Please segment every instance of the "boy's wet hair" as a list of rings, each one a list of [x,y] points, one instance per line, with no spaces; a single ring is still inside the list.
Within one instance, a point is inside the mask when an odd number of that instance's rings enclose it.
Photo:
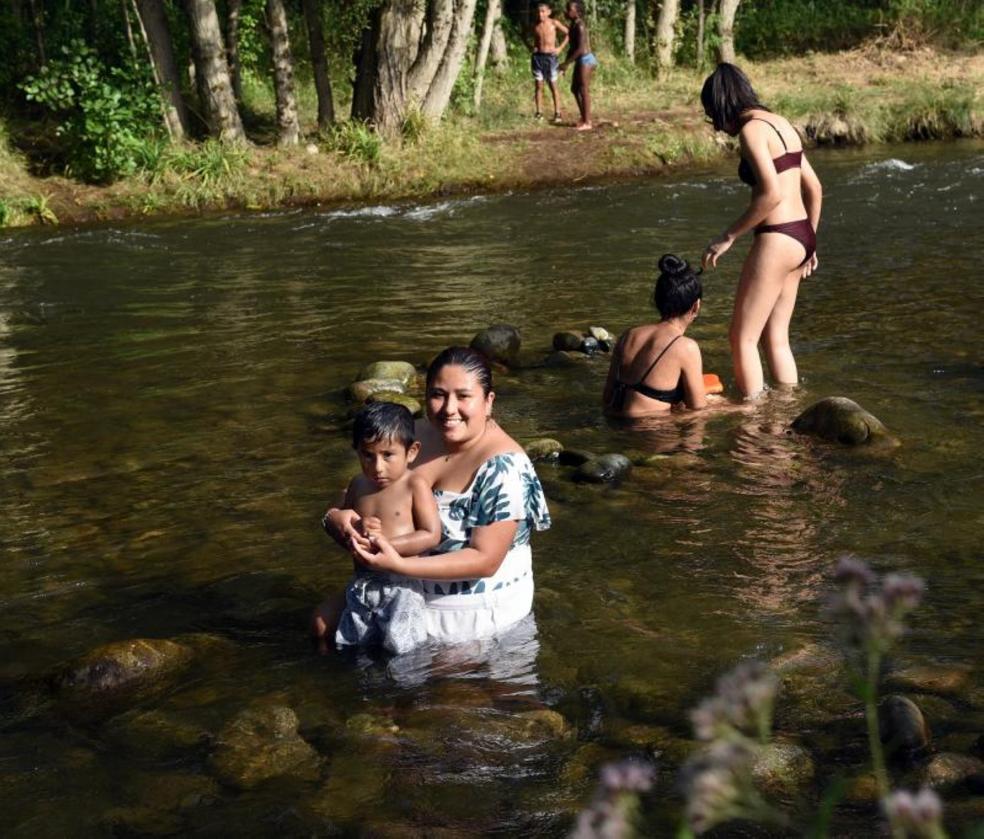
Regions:
[[[460,366],[468,372],[474,374],[478,380],[484,395],[488,396],[492,389],[492,370],[487,358],[481,353],[469,347],[449,347],[436,356],[428,368],[426,378],[426,386],[428,390],[437,374],[446,366]]]
[[[694,271],[686,261],[672,254],[666,254],[660,258],[658,265],[660,272],[654,291],[654,302],[663,320],[680,316],[690,311],[696,302],[702,298],[702,285],[698,272]]]
[[[720,63],[714,72],[706,79],[701,92],[701,102],[706,114],[711,118],[715,131],[735,131],[739,126],[741,113],[750,109],[768,110],[759,100],[747,76],[735,65],[728,63]]]
[[[405,406],[388,402],[372,402],[367,404],[356,413],[352,433],[352,444],[354,449],[358,449],[362,443],[393,440],[408,448],[416,439],[413,416]]]

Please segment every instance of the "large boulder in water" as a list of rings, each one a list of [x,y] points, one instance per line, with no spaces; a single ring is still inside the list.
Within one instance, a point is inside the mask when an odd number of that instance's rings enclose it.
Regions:
[[[843,397],[828,397],[810,406],[793,421],[792,428],[797,432],[815,435],[827,440],[848,445],[857,445],[875,443],[893,443],[895,442],[881,421],[853,401]]]
[[[573,476],[575,481],[593,483],[607,483],[619,480],[631,470],[632,464],[628,457],[621,454],[611,453],[588,459],[577,468]]]
[[[888,695],[879,704],[879,735],[888,755],[902,759],[910,757],[926,748],[930,739],[930,732],[921,710],[911,699],[898,695]]]
[[[814,762],[809,752],[799,744],[786,740],[776,740],[763,748],[757,755],[752,766],[752,774],[758,787],[769,794],[785,797],[792,796],[805,787],[812,781],[816,771]]]
[[[475,335],[470,344],[471,347],[486,356],[488,360],[509,366],[515,365],[518,359],[521,343],[520,333],[516,327],[506,324],[498,324],[487,328]]]
[[[377,402],[386,402],[401,405],[409,410],[414,417],[422,416],[422,408],[419,402],[411,396],[406,394],[392,391],[382,391],[370,395],[366,400],[366,404]]]
[[[245,710],[230,721],[218,735],[216,750],[211,759],[211,764],[220,780],[232,786],[249,789],[268,779],[288,775],[313,781],[318,776],[320,759],[317,753],[298,733],[299,719],[293,709],[281,704],[260,702]]]
[[[384,393],[406,393],[407,387],[400,379],[366,379],[353,382],[348,389],[348,394],[352,400],[358,403],[363,403],[375,394]]]
[[[141,692],[157,686],[176,674],[190,663],[195,653],[190,646],[165,639],[130,639],[101,646],[68,665],[52,677],[51,685],[58,694],[74,698],[97,698],[132,691]]]
[[[358,376],[358,381],[378,379],[399,380],[405,388],[412,388],[416,381],[416,368],[411,364],[404,361],[377,361],[363,367]]]

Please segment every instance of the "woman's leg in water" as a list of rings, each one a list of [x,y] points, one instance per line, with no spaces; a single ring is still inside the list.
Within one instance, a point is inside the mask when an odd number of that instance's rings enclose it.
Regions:
[[[783,292],[786,279],[792,269],[803,257],[803,247],[794,239],[779,233],[767,233],[754,236],[754,242],[744,264],[737,292],[730,332],[730,338],[736,381],[739,389],[746,398],[757,396],[765,386],[758,345],[771,315]]]
[[[789,342],[789,329],[795,305],[803,268],[799,266],[788,274],[784,281],[780,295],[766,324],[762,337],[762,344],[773,381],[778,384],[794,385],[798,383],[798,374],[797,367]]]

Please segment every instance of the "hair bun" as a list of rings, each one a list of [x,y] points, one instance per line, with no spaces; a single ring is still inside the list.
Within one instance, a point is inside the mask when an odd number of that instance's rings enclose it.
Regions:
[[[658,266],[661,273],[670,276],[678,276],[687,273],[690,269],[689,264],[684,260],[673,254],[665,254],[659,259]]]

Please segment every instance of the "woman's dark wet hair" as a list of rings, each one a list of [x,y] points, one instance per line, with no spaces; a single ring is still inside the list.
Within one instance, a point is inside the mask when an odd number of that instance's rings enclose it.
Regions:
[[[395,441],[407,448],[416,440],[413,416],[409,409],[402,405],[386,402],[371,402],[360,409],[355,415],[352,436],[353,448],[358,449],[364,442]]]
[[[743,112],[753,108],[767,110],[759,100],[747,76],[735,65],[722,62],[706,80],[701,91],[701,102],[705,112],[711,119],[715,130],[735,132],[740,126],[740,116]]]
[[[663,320],[683,315],[690,311],[696,302],[702,298],[702,285],[698,272],[694,271],[686,261],[672,254],[666,254],[660,258],[658,265],[660,273],[654,291],[654,302]]]
[[[429,389],[435,377],[445,366],[459,366],[476,376],[483,391],[486,396],[492,391],[492,371],[488,359],[481,353],[469,347],[449,347],[436,356],[428,367],[425,386]]]

